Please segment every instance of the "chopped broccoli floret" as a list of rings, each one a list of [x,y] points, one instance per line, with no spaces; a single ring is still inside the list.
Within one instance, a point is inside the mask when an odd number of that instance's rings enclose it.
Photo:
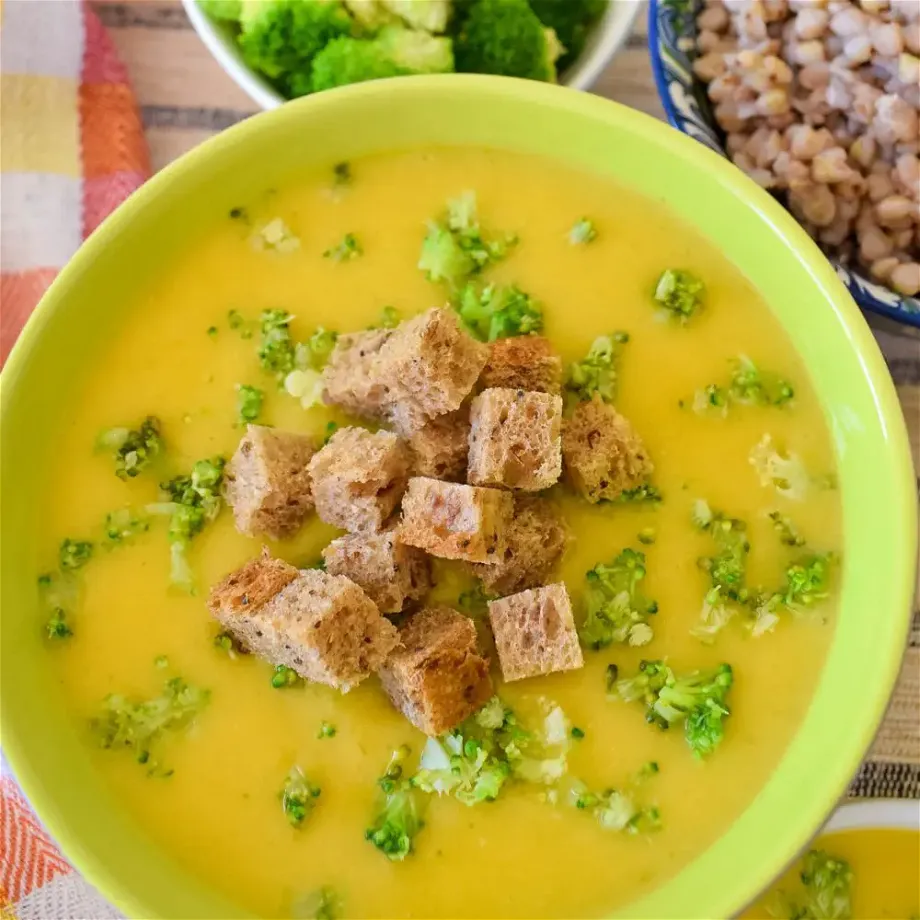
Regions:
[[[311,369],[302,370],[296,369],[287,374],[284,379],[284,388],[287,393],[299,401],[302,408],[308,409],[322,404],[323,382],[322,376],[319,371]]]
[[[781,495],[789,499],[799,501],[804,500],[811,483],[811,479],[801,459],[794,453],[781,451],[774,447],[771,435],[766,434],[750,453],[749,460],[754,467],[763,486],[771,486]]]
[[[593,222],[586,217],[577,221],[570,230],[568,235],[569,241],[572,245],[578,245],[590,243],[597,238],[597,231]]]
[[[247,321],[241,313],[235,309],[230,309],[227,315],[228,325],[231,330],[238,332],[242,339],[251,339],[254,331],[253,329],[254,323]]]
[[[531,7],[544,25],[554,30],[565,51],[556,63],[560,69],[566,68],[578,58],[584,47],[590,31],[602,16],[608,5],[608,0],[530,0]]]
[[[570,734],[571,737],[576,740],[581,740],[585,738],[586,734],[584,730],[577,726],[573,726],[571,729]]]
[[[327,423],[322,444],[324,446],[329,443],[330,440],[338,429],[339,425],[334,420]]]
[[[276,689],[284,689],[303,685],[303,680],[294,669],[284,665],[276,665],[273,671],[271,679],[271,686]]]
[[[333,888],[324,886],[298,900],[292,910],[292,916],[298,920],[337,920],[342,914],[341,899]]]
[[[412,852],[415,837],[424,825],[418,793],[409,779],[404,776],[405,763],[410,753],[409,746],[403,745],[393,753],[384,774],[377,782],[384,796],[378,811],[370,827],[365,831],[365,837],[392,861],[401,861]]]
[[[63,639],[71,637],[74,633],[66,621],[67,617],[66,613],[63,609],[58,607],[53,609],[51,614],[46,624],[47,635],[49,639]]]
[[[228,215],[231,220],[236,220],[248,225],[250,221],[250,216],[247,208],[240,206],[235,206],[229,210]]]
[[[333,172],[334,184],[337,186],[345,186],[350,184],[353,177],[351,165],[348,161],[341,161],[333,165]]]
[[[579,632],[582,644],[597,651],[615,642],[638,646],[646,645],[654,636],[648,617],[658,612],[658,604],[646,598],[641,592],[640,585],[646,574],[644,553],[627,548],[621,552],[610,565],[599,564],[587,573],[587,616]]]
[[[596,392],[604,402],[611,402],[615,399],[617,381],[618,363],[622,348],[629,340],[629,335],[624,332],[616,332],[611,335],[601,336],[594,340],[585,358],[569,365],[566,372],[565,389],[578,401],[590,401]]]
[[[705,595],[698,623],[690,629],[690,634],[708,644],[713,642],[716,636],[730,621],[737,611],[736,607],[723,598],[721,588],[717,586],[711,588]]]
[[[253,248],[260,251],[272,251],[281,254],[286,254],[296,251],[300,246],[300,240],[281,218],[274,218],[253,232],[250,238]]]
[[[160,488],[170,500],[149,506],[147,510],[154,514],[168,514],[170,518],[168,532],[171,557],[171,583],[191,593],[194,589],[193,577],[187,561],[186,554],[191,541],[220,511],[222,504],[220,489],[225,461],[222,457],[200,460],[194,464],[190,475],[176,477],[161,484]]]
[[[59,549],[59,564],[62,571],[74,571],[83,567],[92,557],[94,550],[94,544],[90,541],[67,538],[61,542]]]
[[[123,508],[106,515],[105,523],[106,547],[110,548],[127,543],[140,534],[148,531],[150,526],[149,517],[145,514],[135,511],[130,508]]]
[[[311,784],[306,778],[302,769],[298,766],[294,766],[289,772],[282,790],[279,794],[282,804],[282,809],[290,824],[296,828],[300,828],[313,810],[321,793],[321,789]]]
[[[786,581],[783,597],[784,604],[791,610],[798,611],[814,606],[828,597],[831,572],[835,557],[831,554],[810,554],[796,561],[787,568],[785,574]]]
[[[705,291],[704,283],[691,272],[677,269],[669,269],[664,271],[657,281],[653,295],[655,302],[669,314],[685,323],[703,307]]]
[[[712,587],[720,590],[722,596],[734,601],[744,602],[747,598],[746,577],[747,560],[750,550],[746,524],[738,519],[731,518],[720,512],[713,512],[705,502],[699,501],[694,510],[694,521],[700,529],[710,534],[716,544],[717,552],[714,556],[701,558],[698,565],[710,575]]]
[[[244,425],[256,421],[261,413],[264,397],[264,391],[254,386],[243,384],[237,384],[237,408],[239,424]]]
[[[369,327],[369,329],[392,329],[397,327],[400,322],[400,312],[394,307],[389,305],[382,308],[380,316],[377,322]]]
[[[343,0],[344,5],[360,27],[361,35],[371,35],[378,31],[382,28],[399,22],[399,18],[385,7],[381,0]]]
[[[642,767],[630,781],[625,789],[609,788],[600,793],[591,792],[582,782],[573,783],[570,793],[570,800],[577,809],[591,812],[600,825],[607,830],[636,834],[658,830],[661,826],[659,809],[655,806],[640,806],[637,802],[637,795],[645,781],[658,773],[658,763],[651,762]]]
[[[300,400],[304,409],[320,404],[322,395],[322,380],[319,372],[327,361],[335,345],[338,333],[319,327],[306,343],[295,343],[291,335],[289,326],[294,317],[282,310],[264,310],[261,317],[262,334],[258,357],[263,369],[276,375],[286,392]]]
[[[336,726],[326,721],[322,721],[316,737],[320,739],[333,738],[337,733]]]
[[[240,16],[242,8],[242,0],[197,0],[198,6],[209,16],[214,19],[234,22],[238,20]]]
[[[482,341],[493,341],[497,339],[541,332],[543,327],[543,317],[542,306],[529,295],[513,285],[503,286],[489,285],[479,290],[471,282],[464,289],[460,298],[458,310],[461,319],[471,334]]]
[[[724,663],[713,669],[696,671],[677,677],[664,661],[641,661],[637,676],[618,680],[613,684],[612,695],[626,701],[642,701],[646,707],[646,721],[665,729],[683,721],[686,740],[696,756],[704,757],[712,753],[721,741],[724,734],[724,720],[731,714],[725,702],[733,682],[732,668]]]
[[[458,597],[457,602],[458,609],[471,616],[478,617],[487,615],[488,609],[488,602],[497,598],[487,594],[480,581],[472,588],[462,591]]]
[[[804,539],[801,535],[791,519],[777,511],[769,512],[769,517],[783,544],[792,547],[799,547],[804,545]]]
[[[469,277],[506,257],[508,253],[518,240],[516,235],[510,234],[502,238],[488,239],[484,237],[479,221],[475,193],[467,190],[460,197],[448,201],[446,219],[429,222],[427,233],[423,242],[418,267],[426,273],[429,280],[436,283],[445,282],[455,291],[459,291]]]
[[[123,427],[117,427],[105,430],[98,436],[97,445],[99,449],[112,451],[115,462],[115,472],[118,477],[124,480],[135,477],[150,465],[163,448],[159,419],[149,415],[136,430]]]
[[[446,29],[451,10],[451,0],[380,0],[384,8],[401,18],[413,29],[431,33],[443,33]]]
[[[240,654],[245,654],[245,651],[237,639],[230,633],[225,631],[221,631],[215,636],[213,641],[216,648],[227,654],[229,658],[234,659]]]
[[[562,50],[554,31],[543,25],[526,0],[478,0],[469,11],[455,42],[456,63],[458,71],[512,76],[552,82],[556,81],[555,62]]]
[[[276,374],[280,378],[296,368],[296,347],[290,332],[289,326],[294,317],[285,311],[278,309],[267,309],[262,311],[260,319],[261,339],[258,355],[262,368],[267,372]]]
[[[451,39],[433,36],[430,32],[395,26],[383,29],[374,41],[392,61],[406,72],[416,74],[446,73],[454,71],[454,59]]]
[[[244,58],[249,66],[261,71],[290,91],[293,76],[309,72],[309,65],[316,54],[337,36],[348,35],[352,29],[352,20],[342,4],[336,0],[244,0],[240,14],[241,33],[238,40]]]
[[[632,489],[625,490],[613,500],[613,504],[633,504],[642,503],[657,504],[663,501],[663,496],[658,487],[649,482],[647,482]]]
[[[775,905],[771,906],[771,915],[796,920],[848,920],[853,916],[852,895],[853,872],[847,861],[820,850],[811,850],[804,856],[799,877],[804,890],[793,894],[785,891],[779,892]]]
[[[787,405],[794,399],[794,389],[789,382],[775,374],[760,370],[747,356],[741,355],[734,363],[734,368],[731,380],[727,387],[714,384],[709,385],[695,394],[693,406],[695,411],[702,413],[715,409],[722,415],[726,414],[731,404],[767,407],[782,407]]]
[[[655,528],[651,527],[646,527],[641,530],[637,536],[638,541],[644,545],[652,545],[656,542],[657,534]]]
[[[108,749],[126,747],[131,748],[138,763],[147,764],[152,771],[156,765],[150,761],[151,749],[166,731],[177,731],[188,727],[209,700],[209,691],[190,685],[178,676],[166,681],[162,695],[148,700],[134,701],[118,694],[111,694],[104,699],[101,714],[90,723],[101,747]]]
[[[354,233],[346,233],[341,242],[323,252],[324,257],[337,262],[351,261],[363,254],[363,250]]]

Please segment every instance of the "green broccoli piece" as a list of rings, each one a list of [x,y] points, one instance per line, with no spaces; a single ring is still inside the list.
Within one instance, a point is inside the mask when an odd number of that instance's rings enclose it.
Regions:
[[[783,515],[778,511],[769,512],[769,518],[773,522],[774,528],[777,532],[782,543],[787,546],[794,547],[800,547],[804,545],[804,539],[799,532],[792,520],[788,517]]]
[[[783,594],[783,602],[790,610],[797,611],[812,607],[828,598],[831,572],[835,557],[831,554],[810,554],[799,559],[787,568],[785,574],[786,582]]]
[[[227,314],[228,325],[231,330],[239,333],[242,339],[251,339],[253,335],[253,323],[247,321],[243,315],[236,309],[230,309]]]
[[[168,539],[170,544],[171,562],[170,582],[192,594],[194,590],[194,581],[186,556],[191,541],[220,511],[222,504],[220,489],[225,461],[222,457],[196,461],[189,475],[176,477],[161,484],[160,488],[170,500],[148,506],[149,513],[169,515]]]
[[[695,411],[702,413],[714,409],[724,416],[730,404],[767,407],[782,407],[789,404],[794,398],[794,389],[789,382],[775,374],[760,370],[748,357],[741,355],[734,363],[734,370],[728,387],[712,384],[695,394],[693,406]]]
[[[224,631],[220,631],[214,638],[213,643],[216,648],[225,653],[231,660],[235,659],[238,654],[247,654],[239,642],[231,633]]]
[[[597,237],[597,231],[593,222],[589,219],[585,217],[577,221],[569,231],[568,238],[571,245],[580,245],[587,244],[594,241]]]
[[[403,745],[394,752],[382,777],[377,782],[383,794],[382,801],[371,825],[365,832],[365,837],[390,860],[402,862],[412,851],[415,837],[424,826],[417,791],[409,779],[404,777],[405,762],[411,752],[407,745]]]
[[[259,362],[264,370],[281,378],[296,367],[296,347],[290,332],[289,326],[294,317],[285,311],[278,309],[267,309],[262,311],[260,318],[261,339],[258,351]]]
[[[714,556],[701,558],[698,565],[709,574],[713,588],[718,588],[724,596],[734,601],[743,602],[747,600],[746,575],[747,560],[750,550],[746,524],[738,519],[731,518],[720,512],[713,512],[705,501],[699,500],[694,505],[693,520],[698,529],[709,534],[716,544],[717,552]]]
[[[271,686],[276,689],[284,689],[297,686],[301,686],[304,682],[295,670],[285,665],[276,665],[273,671],[271,679]]]
[[[461,592],[457,600],[457,608],[472,617],[483,617],[487,615],[489,601],[497,599],[495,597],[487,594],[479,581],[474,587]]]
[[[654,637],[648,618],[659,610],[657,603],[646,598],[641,592],[640,585],[646,575],[645,556],[642,552],[627,548],[620,553],[610,565],[599,564],[587,573],[586,617],[579,632],[582,644],[596,651],[615,642],[638,646],[646,645]]]
[[[316,57],[312,66],[311,88],[316,92],[340,86],[376,79],[405,75],[452,72],[454,68],[453,55],[450,40],[396,26],[384,28],[374,39],[339,38],[332,40]]]
[[[264,391],[251,385],[237,384],[237,404],[238,424],[243,425],[255,422],[261,413],[264,397]]]
[[[242,9],[242,0],[197,0],[197,5],[212,19],[223,21],[235,22],[239,19]]]
[[[432,33],[442,33],[446,30],[451,10],[451,0],[380,0],[382,7],[401,18],[412,29]]]
[[[53,609],[51,614],[46,624],[46,631],[49,639],[58,640],[72,637],[73,632],[66,620],[67,616],[63,609],[58,607]]]
[[[479,0],[470,9],[455,41],[457,71],[501,75],[526,78],[550,82],[556,82],[556,61],[562,50],[555,33],[543,25],[526,0]]]
[[[579,57],[585,46],[588,36],[607,8],[609,0],[530,0],[530,5],[541,22],[546,26],[553,29],[565,51],[556,63],[561,72]]]
[[[293,917],[303,920],[337,920],[342,914],[341,899],[335,890],[329,886],[324,886],[298,900],[292,912]]]
[[[59,564],[62,571],[75,571],[86,565],[92,557],[94,550],[94,544],[90,541],[67,538],[61,542],[59,549]]]
[[[394,307],[389,305],[382,308],[380,316],[376,323],[368,327],[370,329],[394,329],[400,324],[400,312]]]
[[[749,456],[749,461],[757,473],[762,486],[767,487],[771,486],[781,495],[791,500],[802,501],[812,485],[812,479],[798,455],[788,451],[782,451],[774,446],[771,435],[766,434],[752,450]]]
[[[654,831],[661,828],[660,812],[656,806],[639,806],[636,800],[642,785],[651,777],[658,774],[658,765],[653,761],[642,767],[630,781],[626,788],[622,790],[610,788],[599,793],[591,792],[580,780],[573,783],[570,793],[570,801],[577,809],[591,812],[600,825],[607,830],[636,834]]]
[[[289,772],[279,796],[282,803],[282,809],[289,823],[295,828],[300,828],[311,813],[321,793],[321,789],[311,784],[307,779],[299,766],[294,766]]]
[[[110,549],[129,542],[139,535],[148,531],[151,524],[147,515],[135,511],[130,508],[124,508],[107,514],[104,525],[106,542],[104,546]]]
[[[853,873],[849,863],[822,850],[810,850],[803,858],[800,878],[804,891],[792,896],[787,892],[780,892],[776,904],[771,909],[772,916],[789,918],[789,920],[848,920],[853,916],[852,895]]]
[[[177,676],[166,681],[162,695],[148,700],[131,700],[120,694],[111,694],[104,699],[100,715],[91,721],[91,728],[101,747],[107,749],[126,747],[132,750],[138,763],[147,764],[152,772],[157,766],[150,761],[151,749],[164,734],[187,728],[209,701],[210,691],[195,687]]]
[[[320,739],[334,738],[337,733],[336,726],[326,721],[322,721],[316,736]]]
[[[498,286],[490,284],[480,290],[472,283],[468,283],[460,296],[458,310],[461,320],[473,336],[483,341],[493,341],[497,339],[541,332],[543,328],[543,307],[532,297],[515,286]]]
[[[613,402],[616,392],[618,365],[623,345],[629,342],[629,335],[624,332],[617,332],[610,335],[597,337],[592,344],[585,358],[568,366],[566,373],[565,389],[575,401],[589,401],[597,393],[603,401],[608,403]]]
[[[243,0],[239,21],[241,30],[238,41],[243,56],[247,64],[277,82],[280,87],[290,93],[302,92],[309,79],[310,63],[321,50],[337,37],[351,34],[353,23],[344,6],[336,0]]]
[[[632,489],[625,490],[618,496],[611,501],[616,504],[635,504],[640,503],[657,504],[663,501],[663,496],[658,487],[649,482],[647,482]]]
[[[112,451],[115,462],[115,473],[120,479],[127,480],[135,477],[150,465],[163,448],[159,419],[149,415],[136,430],[125,427],[116,427],[105,430],[97,438],[97,449]]]
[[[653,296],[656,303],[667,313],[685,323],[703,307],[705,291],[705,286],[699,278],[689,271],[677,269],[668,269],[663,272],[656,283]]]
[[[399,17],[387,9],[380,0],[343,0],[345,7],[360,27],[361,36],[372,35],[386,26],[400,23]]]
[[[712,753],[722,740],[724,733],[724,720],[731,714],[725,701],[733,683],[732,667],[724,663],[713,669],[695,671],[682,676],[676,676],[664,661],[641,661],[637,676],[615,681],[610,695],[626,701],[642,701],[646,707],[646,721],[665,729],[683,721],[686,740],[696,756],[702,758]]]
[[[351,261],[363,254],[363,249],[353,233],[346,233],[341,242],[323,252],[323,256],[337,262]]]

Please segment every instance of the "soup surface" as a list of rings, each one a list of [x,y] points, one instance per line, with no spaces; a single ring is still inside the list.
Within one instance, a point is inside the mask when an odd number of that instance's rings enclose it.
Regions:
[[[204,604],[209,586],[259,552],[261,542],[238,535],[226,509],[193,540],[189,557],[199,591],[191,596],[169,587],[170,556],[165,524],[155,517],[149,531],[109,553],[98,550],[79,572],[82,596],[68,620],[74,635],[48,644],[75,719],[87,726],[108,694],[153,698],[172,674],[210,692],[210,701],[187,730],[165,733],[157,744],[158,773],[138,764],[128,750],[99,749],[87,729],[87,748],[125,809],[184,866],[255,913],[290,916],[309,892],[330,885],[347,917],[600,916],[666,880],[725,831],[765,784],[804,715],[832,635],[835,603],[829,598],[805,618],[783,612],[774,631],[754,638],[737,617],[709,645],[692,636],[710,581],[697,559],[713,553],[713,540],[690,520],[697,498],[748,524],[748,584],[781,587],[785,568],[803,551],[784,545],[768,515],[775,510],[792,519],[808,550],[840,551],[839,495],[817,481],[834,473],[830,438],[804,369],[760,297],[732,265],[658,203],[552,162],[496,151],[441,149],[395,153],[352,163],[350,183],[334,187],[331,169],[245,203],[246,221],[215,213],[213,228],[125,307],[124,325],[74,392],[48,497],[46,567],[53,564],[62,538],[98,539],[106,512],[162,501],[157,484],[205,457],[231,456],[240,438],[237,384],[256,385],[267,392],[259,422],[323,436],[328,420],[345,418],[324,408],[304,409],[259,368],[256,335],[246,338],[228,310],[257,325],[261,310],[276,307],[292,313],[291,334],[303,342],[320,326],[343,333],[367,328],[391,305],[404,318],[447,299],[416,267],[427,220],[443,215],[446,200],[474,189],[484,229],[518,233],[521,242],[487,277],[519,286],[544,303],[545,333],[567,362],[582,359],[595,337],[623,329],[631,336],[620,357],[616,405],[645,438],[662,502],[590,505],[556,487],[573,538],[559,569],[581,619],[585,573],[629,546],[646,552],[645,594],[658,602],[653,641],[640,649],[617,645],[586,653],[583,670],[496,686],[526,725],[554,703],[585,736],[569,744],[566,776],[597,790],[627,786],[645,762],[660,768],[635,795],[660,813],[660,829],[637,834],[607,830],[560,791],[511,782],[495,802],[469,807],[448,796],[432,797],[412,855],[391,863],[364,838],[380,793],[376,784],[394,747],[407,743],[416,758],[426,739],[390,706],[374,677],[346,696],[319,685],[274,689],[268,663],[215,648],[216,625]],[[730,662],[735,676],[723,743],[705,761],[694,757],[679,725],[666,732],[646,723],[641,703],[607,699],[604,673],[611,662],[631,676],[641,660],[662,658],[678,673]],[[710,383],[725,383],[739,354],[794,383],[795,400],[782,408],[732,404],[725,415],[693,411],[693,394]],[[97,433],[114,425],[136,426],[148,414],[160,418],[166,448],[152,469],[124,482],[113,474],[112,456],[93,449]],[[815,481],[795,500],[763,484],[748,455],[766,434],[798,456]],[[688,268],[706,282],[706,308],[685,324],[661,318],[650,294],[667,268]],[[295,764],[323,789],[309,820],[295,830],[283,815],[278,792]],[[295,539],[271,545],[273,554],[309,566],[336,531],[311,517]],[[301,241],[292,252],[258,251],[251,231],[278,216]],[[439,564],[435,597],[452,604],[469,585],[450,564]],[[352,232],[364,253],[339,262],[322,254]],[[588,245],[569,242],[569,229],[587,215],[598,233]],[[335,725],[335,737],[319,737],[323,721]]]
[[[920,916],[920,832],[903,829],[856,829],[835,832],[821,836],[814,842],[814,848],[833,858],[847,863],[851,871],[850,896],[851,911],[846,915],[861,920],[881,920],[885,918],[911,919]],[[792,916],[785,908],[790,904],[802,904],[807,895],[800,876],[804,866],[803,860],[799,860],[759,901],[744,914],[744,918],[763,918]]]

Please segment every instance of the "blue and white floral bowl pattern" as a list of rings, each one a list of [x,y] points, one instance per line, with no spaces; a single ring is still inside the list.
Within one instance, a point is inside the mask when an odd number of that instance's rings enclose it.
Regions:
[[[696,2],[677,3],[664,0],[650,0],[649,15],[649,47],[654,77],[659,95],[670,124],[724,156],[723,136],[715,121],[704,84],[694,76],[691,65],[695,34],[694,16],[685,9],[696,6]],[[920,329],[920,299],[900,295],[835,262],[836,272],[861,308],[916,328]]]

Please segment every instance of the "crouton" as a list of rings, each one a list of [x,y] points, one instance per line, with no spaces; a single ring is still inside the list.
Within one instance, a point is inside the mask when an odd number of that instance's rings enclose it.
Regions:
[[[549,341],[541,336],[516,336],[496,340],[491,343],[488,361],[480,377],[480,383],[483,388],[504,388],[560,394],[562,382],[562,360],[555,354]]]
[[[457,410],[472,390],[488,357],[488,348],[468,335],[461,327],[455,312],[450,309],[434,308],[401,324],[381,349],[380,361],[385,370],[388,387],[386,417],[401,435],[407,437],[420,428],[430,419]]]
[[[431,419],[408,438],[408,445],[412,454],[411,471],[415,475],[450,481],[463,481],[466,473],[470,425],[468,404],[464,404],[459,410]]]
[[[418,549],[398,542],[394,532],[390,530],[379,534],[350,534],[332,541],[322,552],[328,574],[347,576],[365,592],[383,613],[396,613],[402,611],[407,602],[420,599],[431,587],[430,561],[428,556]]]
[[[484,588],[491,595],[504,596],[545,584],[554,566],[564,551],[567,540],[567,533],[564,520],[557,507],[549,500],[535,495],[515,495],[513,517],[506,532],[506,549],[495,564],[470,564],[470,571],[481,580]]]
[[[489,616],[494,636],[503,678],[507,682],[550,673],[577,669],[583,667],[583,657],[579,643],[570,602],[565,585],[560,583],[526,591],[489,603]]]
[[[313,505],[308,465],[314,453],[312,441],[308,436],[257,425],[248,425],[245,434],[224,473],[224,495],[233,512],[237,530],[248,536],[263,534],[278,539],[291,535],[300,527]]]
[[[405,488],[409,465],[409,451],[396,435],[386,431],[370,432],[362,428],[348,427],[337,430],[326,445],[312,457],[309,468],[317,513],[324,522],[352,532],[377,531],[381,529],[398,504]]]
[[[590,502],[594,503],[604,500],[615,500],[625,492],[635,489],[646,483],[654,469],[643,442],[630,423],[611,406],[596,396],[591,401],[579,403],[570,419],[564,422],[562,440],[563,454],[566,477],[572,487]]]
[[[323,371],[323,399],[325,403],[339,406],[345,410],[360,417],[378,418],[382,411],[382,402],[386,392],[384,376],[379,364],[379,354],[383,346],[393,334],[393,330],[376,329],[357,333],[339,336],[329,360]]]
[[[207,606],[221,624],[249,651],[276,665],[286,665],[307,680],[328,685],[346,692],[379,668],[399,641],[397,631],[359,587],[346,578],[315,570],[300,571],[263,553],[261,557],[250,562],[211,589]]]
[[[403,514],[399,529],[399,540],[424,550],[434,556],[476,562],[496,562],[505,551],[505,534],[511,519],[513,503],[510,493],[499,490],[445,482],[425,477],[412,477],[403,500]]]
[[[396,708],[416,727],[427,735],[438,736],[454,728],[478,710],[489,700],[493,692],[488,662],[478,651],[475,625],[470,619],[449,608],[441,607],[420,611],[410,618],[399,632],[401,645],[393,651],[379,673],[383,688]]]
[[[562,401],[561,396],[513,389],[492,388],[485,390],[473,399],[470,412],[471,426],[468,463],[468,480],[472,484],[501,486],[532,491],[548,488],[558,480],[562,470],[561,439]]]

